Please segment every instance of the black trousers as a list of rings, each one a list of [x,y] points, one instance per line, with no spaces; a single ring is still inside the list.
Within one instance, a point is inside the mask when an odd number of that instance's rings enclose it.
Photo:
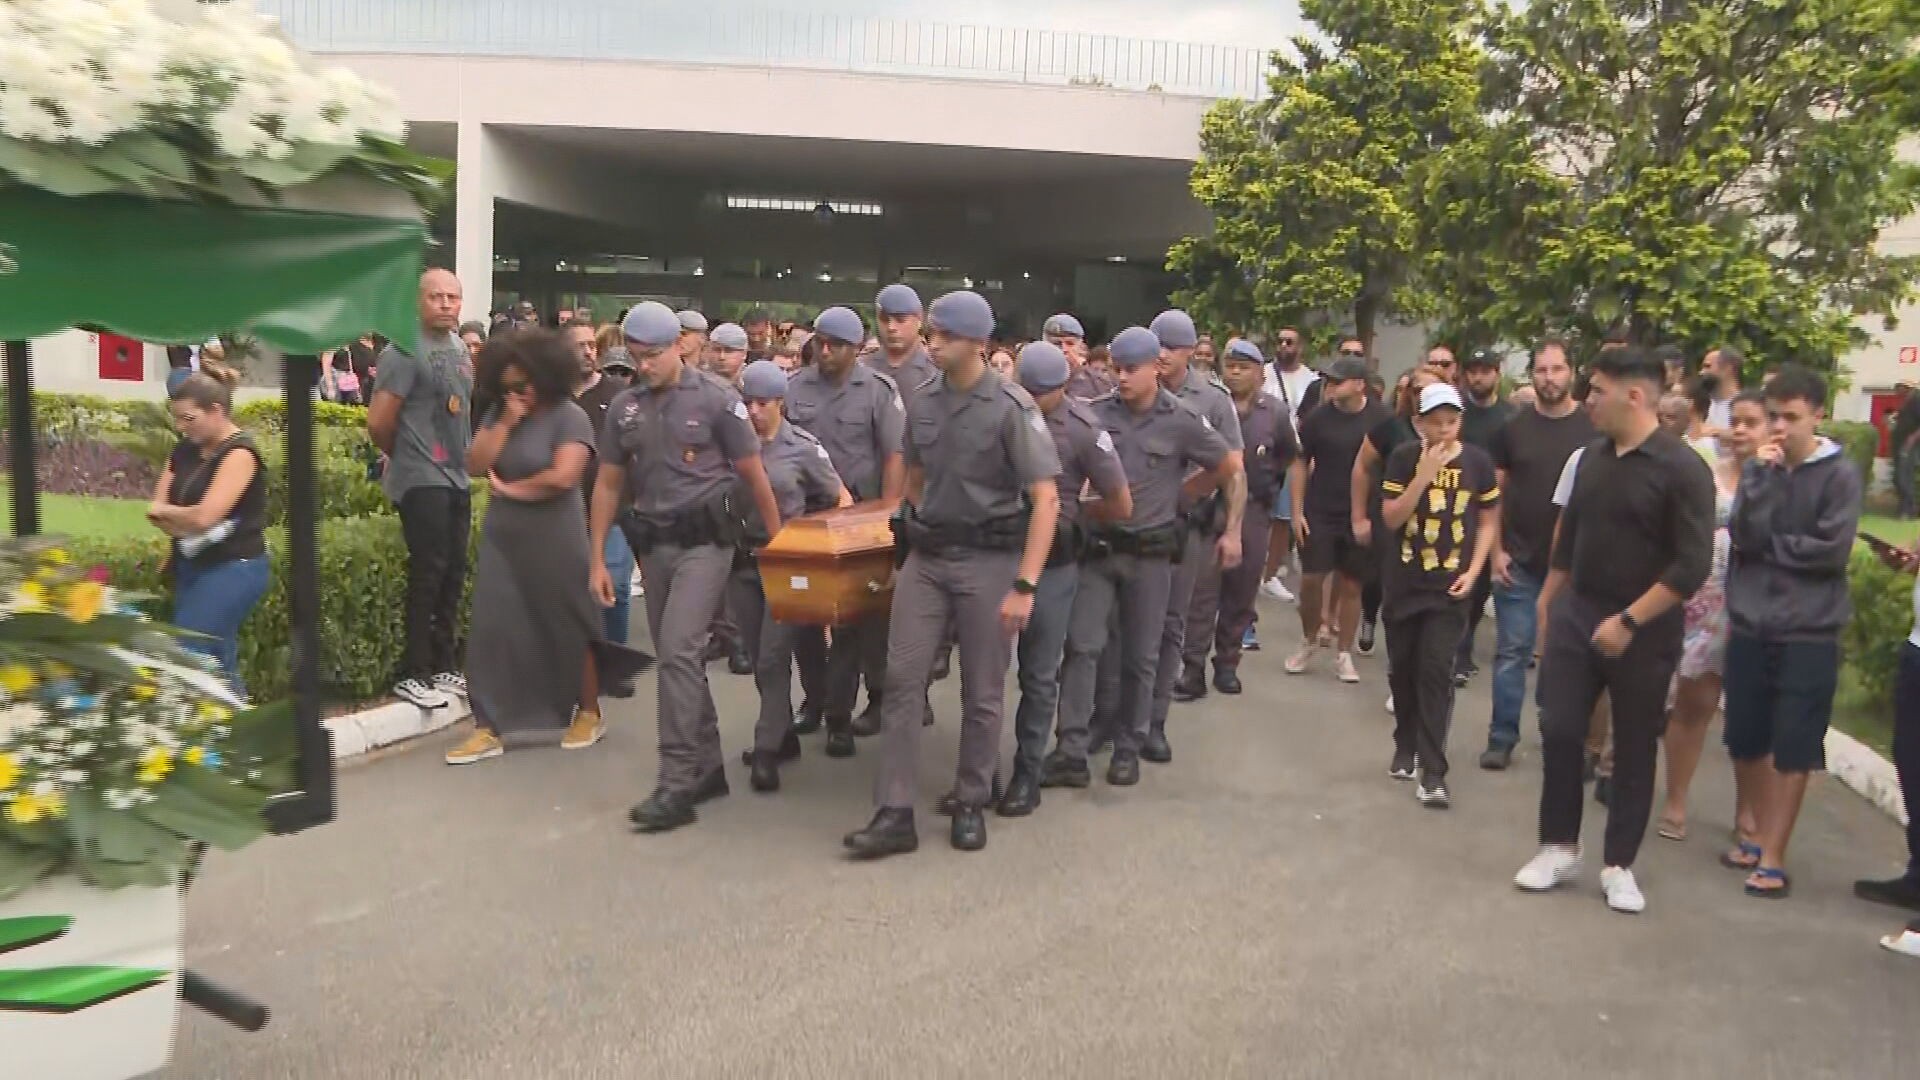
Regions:
[[[408,557],[405,620],[405,650],[400,677],[428,680],[436,674],[458,670],[457,648],[459,608],[466,578],[471,527],[471,498],[466,490],[435,486],[414,488],[403,495],[398,507]]]
[[[1920,881],[1920,647],[1909,641],[1902,648],[1896,684],[1892,755],[1902,792],[1908,819],[1906,834],[1910,858],[1908,876]]]
[[[826,700],[826,668],[829,647],[824,628],[817,626],[800,627],[795,639],[793,653],[805,704],[812,709],[824,712]]]
[[[1446,749],[1454,698],[1452,675],[1455,652],[1465,621],[1464,601],[1452,601],[1441,607],[1432,608],[1401,617],[1389,616],[1384,623],[1390,682],[1394,703],[1394,740],[1396,757],[1417,755],[1423,777],[1428,783],[1444,779],[1449,771]]]
[[[1568,591],[1558,597],[1548,615],[1547,642],[1540,666],[1539,691],[1544,748],[1539,831],[1542,844],[1578,845],[1585,796],[1582,775],[1589,722],[1600,692],[1609,693],[1612,718],[1614,765],[1604,852],[1606,866],[1630,867],[1635,860],[1649,820],[1654,789],[1658,742],[1665,728],[1667,694],[1681,652],[1683,621],[1678,608],[1643,626],[1620,657],[1607,659],[1590,643],[1595,627],[1617,611]]]
[[[1457,646],[1457,653],[1454,660],[1454,670],[1459,671],[1470,671],[1477,629],[1484,616],[1486,607],[1491,596],[1492,574],[1490,564],[1488,569],[1480,575],[1467,602],[1466,619],[1463,631]]]

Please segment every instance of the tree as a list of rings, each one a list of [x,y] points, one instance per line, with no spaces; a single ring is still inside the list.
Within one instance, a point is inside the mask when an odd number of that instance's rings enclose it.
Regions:
[[[1437,299],[1422,265],[1429,235],[1426,194],[1432,166],[1450,145],[1477,137],[1484,125],[1479,111],[1481,50],[1469,33],[1482,11],[1481,0],[1302,0],[1301,11],[1320,33],[1293,41],[1295,57],[1275,52],[1265,100],[1223,100],[1203,120],[1200,158],[1193,171],[1190,189],[1214,214],[1211,234],[1183,239],[1169,253],[1169,268],[1184,280],[1175,298],[1207,321],[1247,328],[1295,324],[1321,345],[1349,327],[1370,345],[1382,318],[1419,319],[1436,311]]]
[[[1857,317],[1890,312],[1912,294],[1920,259],[1879,250],[1880,232],[1916,209],[1916,170],[1900,161],[1899,143],[1914,127],[1919,80],[1908,43],[1920,27],[1912,0],[1534,0],[1526,10],[1494,24],[1490,37],[1500,65],[1488,88],[1495,119],[1475,169],[1450,174],[1467,189],[1427,193],[1476,208],[1463,219],[1484,238],[1460,262],[1472,284],[1448,297],[1452,316],[1476,318],[1509,341],[1525,342],[1550,329],[1590,341],[1619,321],[1643,344],[1670,340],[1698,353],[1717,344],[1739,345],[1757,362],[1788,359],[1828,367],[1866,339]]]

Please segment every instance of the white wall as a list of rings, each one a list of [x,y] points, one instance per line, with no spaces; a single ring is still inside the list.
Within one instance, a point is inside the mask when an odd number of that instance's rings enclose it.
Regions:
[[[168,365],[165,346],[146,342],[143,355],[146,377],[141,381],[99,378],[98,335],[85,331],[75,329],[33,339],[30,345],[34,387],[37,391],[92,394],[114,399],[166,400],[165,378]],[[235,400],[244,401],[262,397],[280,397],[279,387],[242,386],[235,389]]]

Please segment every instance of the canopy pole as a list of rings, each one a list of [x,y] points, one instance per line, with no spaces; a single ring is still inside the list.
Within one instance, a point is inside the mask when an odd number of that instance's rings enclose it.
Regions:
[[[335,815],[334,766],[330,733],[322,726],[321,709],[317,539],[317,485],[315,465],[314,394],[320,371],[318,358],[310,354],[285,357],[285,464],[288,496],[287,529],[289,545],[289,614],[291,623],[293,707],[298,749],[298,798],[270,807],[269,816],[277,832],[293,832],[330,821]]]
[[[6,382],[13,526],[16,537],[36,536],[40,531],[40,509],[35,447],[34,410],[32,392],[30,343],[24,340],[6,342],[4,349],[4,370]]]

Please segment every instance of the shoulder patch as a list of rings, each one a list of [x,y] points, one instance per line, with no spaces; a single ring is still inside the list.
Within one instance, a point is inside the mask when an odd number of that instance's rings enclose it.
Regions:
[[[1104,452],[1112,454],[1115,450],[1115,445],[1110,433],[1103,429],[1098,431],[1095,442],[1097,447]]]
[[[1028,415],[1029,425],[1038,433],[1042,435],[1050,435],[1045,416],[1036,410]]]
[[[1206,429],[1210,431],[1214,430],[1214,427],[1209,419],[1203,415],[1199,415],[1199,419],[1201,423]]]
[[[732,403],[731,412],[737,417],[742,420],[749,420],[749,414],[747,409],[743,402],[737,400]]]

